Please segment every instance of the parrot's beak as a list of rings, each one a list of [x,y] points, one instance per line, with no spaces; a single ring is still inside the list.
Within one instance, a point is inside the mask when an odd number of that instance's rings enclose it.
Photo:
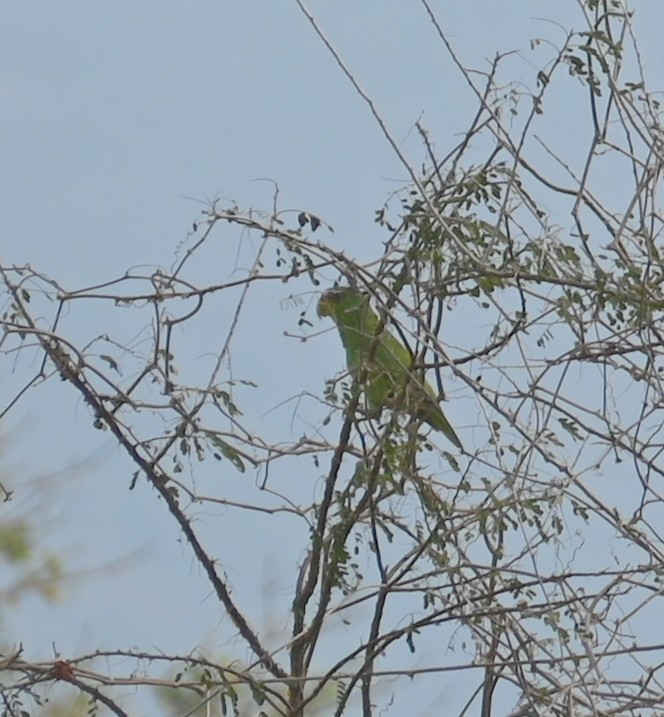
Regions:
[[[317,305],[317,314],[319,318],[322,318],[329,315],[329,310],[328,301],[324,293],[320,298]]]
[[[319,318],[330,316],[333,316],[333,311],[332,309],[336,296],[333,290],[328,290],[321,295],[317,305],[317,314]]]

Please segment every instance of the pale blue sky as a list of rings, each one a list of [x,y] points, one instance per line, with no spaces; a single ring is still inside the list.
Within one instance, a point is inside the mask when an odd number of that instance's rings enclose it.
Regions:
[[[217,195],[237,199],[244,207],[271,208],[272,185],[257,180],[268,177],[280,184],[280,208],[306,209],[320,215],[336,229],[330,241],[352,256],[378,255],[383,234],[373,223],[374,212],[408,177],[363,104],[292,0],[238,0],[210,2],[9,2],[0,9],[0,253],[3,262],[28,263],[71,288],[116,276],[134,265],[169,265],[204,201]],[[133,560],[109,574],[75,584],[63,602],[47,606],[32,600],[16,611],[4,629],[6,638],[23,641],[28,657],[49,658],[52,642],[66,655],[98,648],[154,645],[164,650],[185,651],[218,626],[217,604],[160,503],[143,485],[128,493],[129,469],[106,435],[91,430],[85,407],[56,380],[18,411],[25,427],[8,437],[3,464],[25,477],[69,469],[86,459],[64,486],[53,485],[53,512],[41,536],[75,568],[91,568],[138,551]],[[309,4],[323,29],[377,105],[394,136],[416,167],[424,159],[414,122],[426,125],[441,155],[454,144],[476,110],[474,100],[417,2],[337,0]],[[532,82],[541,54],[532,56],[528,39],[542,36],[558,43],[563,32],[543,17],[565,25],[580,12],[575,2],[432,2],[462,61],[479,68],[498,51],[520,50],[509,63],[510,79]],[[275,406],[303,389],[321,393],[324,380],[341,367],[343,358],[333,335],[301,345],[282,336],[294,327],[298,311],[279,308],[291,290],[271,294],[269,311],[257,313],[256,335],[274,348],[280,380],[260,406]],[[255,564],[270,586],[274,612],[261,596],[251,605],[258,623],[270,621],[289,601],[295,555],[281,561],[279,546],[233,545],[246,553],[229,576],[239,591],[255,592]],[[657,33],[664,21],[664,5],[640,3],[637,26],[653,86],[661,86],[662,60]],[[213,511],[204,510],[199,519],[212,544],[228,548]],[[263,346],[246,337],[245,379],[261,368]],[[219,251],[219,279],[230,275],[236,245]],[[95,334],[105,330],[98,315],[80,330]],[[286,407],[261,419],[287,421],[293,409]],[[35,367],[30,365],[2,382],[17,381]],[[297,361],[297,377],[283,377]],[[294,528],[284,519],[284,540]],[[210,650],[232,650],[213,641]]]

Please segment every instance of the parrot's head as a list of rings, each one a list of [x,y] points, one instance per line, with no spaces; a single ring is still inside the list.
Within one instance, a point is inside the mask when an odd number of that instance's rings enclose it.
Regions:
[[[368,297],[352,287],[330,289],[323,293],[320,298],[317,307],[317,312],[319,317],[324,317],[328,316],[334,319],[345,313],[358,308]]]

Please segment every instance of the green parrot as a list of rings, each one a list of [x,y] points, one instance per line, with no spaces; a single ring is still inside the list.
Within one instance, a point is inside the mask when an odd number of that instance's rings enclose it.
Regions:
[[[441,410],[433,390],[430,385],[416,376],[412,369],[414,358],[410,350],[384,327],[379,331],[382,322],[370,305],[370,297],[353,287],[328,290],[321,295],[317,309],[319,317],[330,316],[337,325],[346,353],[348,369],[355,380],[364,377],[365,382],[364,391],[369,409],[378,413],[384,406],[394,408],[397,403],[412,415],[421,419],[444,434],[454,444],[462,450],[462,444]]]

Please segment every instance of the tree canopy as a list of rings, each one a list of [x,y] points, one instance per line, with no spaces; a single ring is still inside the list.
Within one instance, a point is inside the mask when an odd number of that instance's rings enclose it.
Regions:
[[[193,643],[186,655],[135,645],[37,662],[17,648],[3,660],[4,714],[30,709],[45,683],[66,683],[115,714],[126,714],[126,684],[152,690],[156,679],[175,715],[206,706],[268,715],[425,713],[430,709],[489,715],[658,715],[664,695],[658,616],[664,547],[659,528],[663,433],[661,317],[664,304],[659,200],[662,136],[658,98],[647,86],[629,12],[616,2],[586,2],[583,27],[571,29],[558,45],[536,39],[530,77],[512,78],[509,54],[497,55],[485,69],[457,67],[476,100],[476,115],[441,154],[418,122],[424,164],[419,170],[410,162],[334,46],[327,45],[402,161],[408,179],[374,215],[382,240],[340,247],[332,218],[278,205],[266,212],[215,199],[199,214],[172,267],[130,268],[118,278],[72,287],[29,265],[0,264],[4,297],[1,352],[6,371],[24,371],[1,410],[6,422],[24,399],[56,381],[94,428],[123,453],[127,472],[114,478],[138,494],[145,486],[168,514],[216,604],[231,653],[210,655]],[[442,433],[421,430],[394,411],[366,412],[332,327],[317,317],[316,304],[334,285],[353,286],[375,306],[378,337],[385,326],[426,376],[464,450],[459,452]],[[261,568],[242,551],[275,549],[291,570],[278,597],[261,586]],[[264,626],[245,595],[254,592],[278,606],[275,631]],[[453,45],[431,13],[443,47],[456,59]],[[294,397],[281,391],[293,379],[302,385]],[[251,372],[265,366],[262,382]]]

